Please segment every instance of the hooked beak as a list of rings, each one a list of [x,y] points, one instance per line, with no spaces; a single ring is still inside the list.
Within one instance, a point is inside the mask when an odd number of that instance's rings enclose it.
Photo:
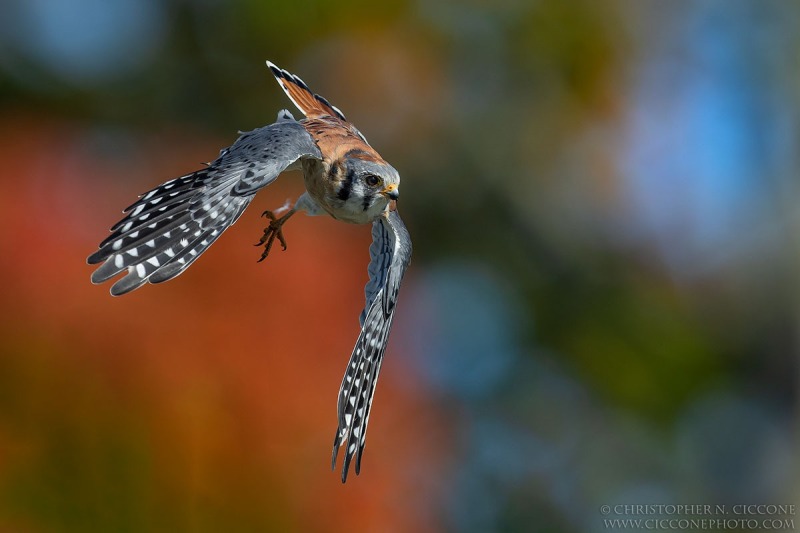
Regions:
[[[386,187],[386,188],[381,192],[391,200],[398,200],[399,196],[399,191],[397,185],[393,184]]]

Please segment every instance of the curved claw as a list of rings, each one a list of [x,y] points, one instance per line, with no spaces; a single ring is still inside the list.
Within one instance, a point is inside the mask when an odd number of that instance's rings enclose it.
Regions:
[[[257,262],[262,262],[269,254],[276,237],[281,244],[284,251],[287,249],[287,244],[284,236],[282,232],[282,225],[294,214],[295,210],[290,210],[287,214],[280,218],[276,218],[272,211],[267,210],[262,213],[262,217],[266,217],[271,220],[270,224],[264,229],[263,237],[253,246],[264,246],[264,251]]]

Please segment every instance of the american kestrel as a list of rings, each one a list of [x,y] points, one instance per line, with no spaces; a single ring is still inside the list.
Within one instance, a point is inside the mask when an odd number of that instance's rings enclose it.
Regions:
[[[398,172],[380,156],[337,108],[311,90],[300,78],[267,62],[277,81],[305,118],[297,122],[288,110],[279,111],[276,123],[243,133],[207,167],[165,183],[144,194],[123,211],[127,215],[111,228],[112,234],[101,243],[98,250],[87,259],[89,264],[103,263],[91,276],[92,283],[102,283],[124,271],[126,275],[114,283],[110,293],[118,297],[148,283],[162,283],[182,273],[240,216],[258,191],[273,181],[285,170],[302,168],[306,190],[280,219],[271,210],[263,213],[271,220],[258,244],[265,246],[259,261],[267,257],[276,237],[286,250],[282,226],[298,210],[312,215],[327,214],[341,221],[359,224],[371,223],[373,241],[370,247],[369,280],[365,288],[366,305],[360,317],[361,329],[343,379],[338,398],[338,424],[333,447],[332,466],[335,470],[339,448],[346,444],[341,479],[345,483],[351,461],[355,455],[355,473],[359,474],[372,400],[393,319],[401,281],[410,259],[412,249],[410,237],[396,209],[400,178]]]

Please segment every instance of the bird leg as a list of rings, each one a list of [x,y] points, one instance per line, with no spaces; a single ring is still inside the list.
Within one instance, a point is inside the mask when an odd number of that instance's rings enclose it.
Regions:
[[[263,261],[269,254],[276,237],[279,241],[285,251],[287,247],[286,242],[282,232],[282,227],[286,222],[298,209],[292,208],[286,214],[278,219],[273,211],[267,210],[262,213],[262,217],[266,217],[271,220],[270,224],[264,229],[263,235],[258,242],[253,246],[264,246],[264,250],[260,258],[257,262]],[[279,212],[281,210],[275,210]]]

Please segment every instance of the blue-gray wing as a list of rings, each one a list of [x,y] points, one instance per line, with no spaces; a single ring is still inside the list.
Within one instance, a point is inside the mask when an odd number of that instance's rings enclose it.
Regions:
[[[307,131],[284,110],[276,123],[242,134],[232,146],[222,151],[219,157],[206,168],[165,183],[141,196],[139,200],[124,210],[127,215],[111,228],[112,233],[86,261],[90,264],[103,263],[92,275],[92,283],[101,283],[126,270],[127,274],[110,287],[113,295],[125,294],[147,282],[156,283],[167,281],[180,274],[192,263],[229,227],[235,222],[249,204],[256,192],[276,179],[278,175],[300,158],[321,158],[320,151]]]
[[[394,316],[401,281],[411,258],[412,248],[410,237],[396,209],[375,220],[372,228],[373,242],[370,248],[371,261],[369,267],[370,279],[366,286],[366,306],[361,316],[361,331],[357,340],[342,382],[338,399],[338,424],[333,447],[332,468],[335,468],[339,448],[346,444],[342,472],[342,483],[346,480],[352,458],[356,456],[355,473],[359,474],[371,406],[376,384]]]

